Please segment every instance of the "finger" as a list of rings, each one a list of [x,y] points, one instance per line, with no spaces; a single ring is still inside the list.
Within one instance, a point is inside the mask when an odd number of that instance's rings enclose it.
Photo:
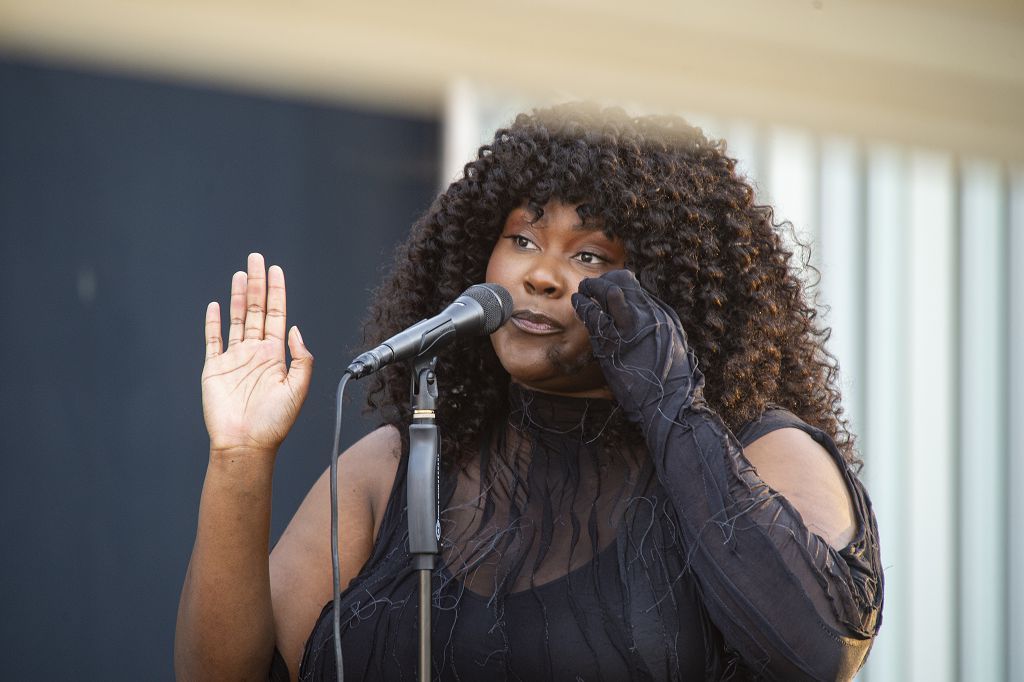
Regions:
[[[246,272],[235,272],[232,278],[229,309],[230,321],[228,343],[228,347],[240,342],[243,336],[243,326],[245,322],[247,278]]]
[[[577,315],[591,334],[593,334],[599,331],[600,322],[603,312],[599,304],[592,299],[577,293],[572,296],[572,304]]]
[[[623,329],[632,329],[635,321],[635,316],[633,307],[627,302],[625,292],[617,286],[608,292],[607,303],[607,311],[614,320],[618,328]]]
[[[633,315],[630,311],[630,307],[627,303],[623,289],[616,284],[614,279],[606,275],[599,278],[593,278],[582,281],[579,286],[580,294],[593,300],[606,312],[614,318],[617,324],[623,325],[632,321]],[[615,271],[619,272],[629,272],[627,271]]]
[[[575,313],[580,320],[585,322],[588,312],[592,306],[596,308],[597,304],[584,294],[580,293],[573,293],[571,297],[571,303]]]
[[[604,277],[598,278],[588,278],[581,281],[578,288],[579,293],[594,300],[603,307],[606,305],[606,298],[608,290],[612,287],[616,286],[614,282]]]
[[[263,256],[258,253],[251,253],[248,258],[247,269],[246,310],[244,328],[244,339],[263,339],[264,331],[266,304],[266,274]]]
[[[269,268],[267,275],[267,299],[266,322],[264,334],[265,338],[271,338],[279,340],[282,344],[282,354],[286,330],[286,293],[283,269],[275,265]]]
[[[312,355],[304,343],[298,328],[293,325],[288,336],[288,345],[292,358],[287,377],[287,381],[293,390],[293,394],[299,403],[303,401],[308,393],[314,360]]]
[[[634,273],[627,269],[620,269],[605,273],[601,277],[601,279],[607,280],[626,290],[634,289],[638,290],[642,288]]]
[[[207,307],[205,321],[206,358],[209,359],[220,354],[223,349],[221,331],[221,320],[219,303],[215,302],[210,302]]]
[[[592,333],[592,338],[596,337],[603,340],[607,349],[607,344],[617,344],[621,342],[622,336],[621,332],[614,319],[603,311],[600,312],[595,322],[596,333]]]

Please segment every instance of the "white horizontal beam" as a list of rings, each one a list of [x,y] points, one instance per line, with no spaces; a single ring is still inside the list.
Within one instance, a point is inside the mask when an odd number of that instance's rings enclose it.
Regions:
[[[972,4],[896,3],[784,0],[732,0],[715,3],[660,0],[644,3],[561,0],[528,0],[499,11],[493,4],[458,0],[430,3],[341,3],[313,0],[282,3],[272,0],[0,0],[0,52],[315,97],[352,100],[406,110],[441,112],[449,83],[458,77],[510,90],[641,103],[671,110],[692,110],[1002,157],[1024,159],[1024,13],[991,1],[972,11]]]

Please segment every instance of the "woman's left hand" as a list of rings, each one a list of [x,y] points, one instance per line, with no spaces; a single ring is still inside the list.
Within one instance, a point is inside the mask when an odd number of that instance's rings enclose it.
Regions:
[[[599,362],[609,387],[631,421],[648,424],[659,414],[671,420],[676,418],[680,410],[690,405],[703,380],[677,314],[666,304],[642,289],[632,272],[625,270],[616,270],[595,278],[584,279],[572,299],[575,312],[588,329],[595,357]]]

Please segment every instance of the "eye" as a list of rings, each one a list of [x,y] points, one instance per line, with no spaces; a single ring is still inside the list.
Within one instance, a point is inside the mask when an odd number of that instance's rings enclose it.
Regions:
[[[516,248],[529,250],[537,248],[532,240],[520,234],[512,234],[503,238],[509,239]]]
[[[596,253],[587,251],[582,251],[576,254],[575,258],[583,264],[592,265],[598,265],[608,263],[607,259]]]

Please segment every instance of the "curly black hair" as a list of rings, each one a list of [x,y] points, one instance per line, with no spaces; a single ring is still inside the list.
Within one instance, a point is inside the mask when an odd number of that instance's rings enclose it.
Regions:
[[[859,464],[841,405],[837,379],[838,363],[824,346],[831,330],[816,326],[817,310],[805,292],[791,253],[782,238],[771,207],[758,204],[750,183],[738,173],[723,141],[712,140],[677,116],[631,117],[620,109],[600,109],[587,105],[564,105],[519,115],[510,127],[501,129],[413,227],[407,241],[399,247],[391,273],[375,293],[364,332],[366,342],[378,342],[446,306],[467,287],[483,280],[491,251],[510,211],[525,204],[541,208],[551,199],[580,205],[581,218],[597,217],[606,233],[621,240],[627,253],[626,267],[635,273],[644,288],[676,309],[705,374],[705,401],[734,431],[772,406],[784,407],[832,436],[849,464]],[[438,419],[446,440],[442,450],[459,460],[476,452],[482,430],[507,407],[508,378],[487,337],[460,339],[441,352],[437,369],[443,396],[438,405]],[[410,419],[408,366],[396,365],[374,377],[367,393],[369,409],[380,411],[383,422],[401,427]]]

